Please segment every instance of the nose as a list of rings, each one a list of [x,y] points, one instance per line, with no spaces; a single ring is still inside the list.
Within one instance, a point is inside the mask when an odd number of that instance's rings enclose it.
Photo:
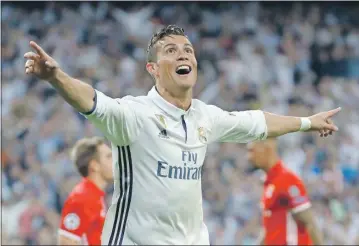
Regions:
[[[189,60],[187,54],[185,52],[181,51],[180,51],[178,56],[177,61],[188,61]]]
[[[180,56],[179,54],[179,58],[178,56],[177,61],[188,61],[189,60],[187,56],[181,54]]]

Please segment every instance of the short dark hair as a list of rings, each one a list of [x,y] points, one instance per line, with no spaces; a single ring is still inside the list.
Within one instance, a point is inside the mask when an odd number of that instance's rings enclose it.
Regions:
[[[163,39],[164,37],[174,35],[178,35],[182,36],[187,37],[184,32],[184,29],[179,27],[175,25],[167,25],[169,26],[163,28],[154,34],[151,39],[148,45],[147,52],[147,62],[155,62],[157,58],[156,57],[157,51],[155,47],[155,46],[158,41]]]
[[[99,146],[105,143],[104,139],[99,137],[94,137],[90,138],[84,138],[77,141],[72,150],[71,156],[73,161],[75,164],[79,172],[83,177],[87,177],[89,173],[88,169],[90,161],[94,159],[98,158],[98,146]]]

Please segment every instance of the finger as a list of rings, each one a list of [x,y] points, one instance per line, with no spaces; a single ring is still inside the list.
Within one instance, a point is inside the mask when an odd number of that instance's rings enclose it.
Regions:
[[[328,118],[330,119],[327,119],[327,122],[332,125],[335,125],[332,119]],[[333,131],[329,131],[328,134],[331,135],[333,134]]]
[[[331,131],[326,129],[322,129],[318,131],[320,132],[320,135],[322,137],[327,137]]]
[[[28,74],[33,73],[34,70],[32,66],[29,67],[25,69],[25,73]]]
[[[26,64],[25,62],[25,67],[28,67],[34,65],[34,60],[27,60]]]
[[[331,117],[338,113],[341,109],[341,107],[338,107],[338,108],[331,110],[327,112],[327,118]]]
[[[338,127],[336,125],[332,124],[326,124],[324,127],[325,130],[334,131],[338,131]]]
[[[332,119],[327,119],[327,121],[330,125],[334,125],[335,127],[335,125]],[[329,135],[333,135],[333,131],[330,131],[329,129],[328,133]]]
[[[35,60],[41,59],[39,58],[41,57],[37,54],[33,52],[28,52],[24,54],[24,58]]]
[[[45,57],[48,56],[46,52],[35,42],[34,41],[30,41],[30,45],[41,57]]]

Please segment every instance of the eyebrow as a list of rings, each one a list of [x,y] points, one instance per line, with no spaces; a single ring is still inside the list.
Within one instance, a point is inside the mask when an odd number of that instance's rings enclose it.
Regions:
[[[170,44],[167,44],[163,47],[166,48],[168,46],[174,46],[177,44],[173,43],[168,43]],[[187,43],[185,44],[184,45],[184,46],[188,46],[192,48],[193,49],[194,49],[192,45],[188,43]]]

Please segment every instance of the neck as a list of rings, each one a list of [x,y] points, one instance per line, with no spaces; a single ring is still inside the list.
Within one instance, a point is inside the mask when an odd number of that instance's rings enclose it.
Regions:
[[[165,88],[160,86],[158,82],[156,85],[156,88],[159,94],[167,101],[175,106],[184,110],[188,110],[191,105],[192,99],[192,89],[184,90],[185,91],[178,90],[178,93],[174,93],[170,91]]]
[[[268,159],[267,157],[268,162],[267,163],[266,168],[264,168],[264,171],[267,172],[280,160],[279,156],[276,154],[272,154],[274,155],[270,155]]]
[[[94,174],[90,174],[87,178],[90,180],[98,187],[102,190],[105,190],[107,183],[108,182],[103,179],[103,178],[98,175]]]

